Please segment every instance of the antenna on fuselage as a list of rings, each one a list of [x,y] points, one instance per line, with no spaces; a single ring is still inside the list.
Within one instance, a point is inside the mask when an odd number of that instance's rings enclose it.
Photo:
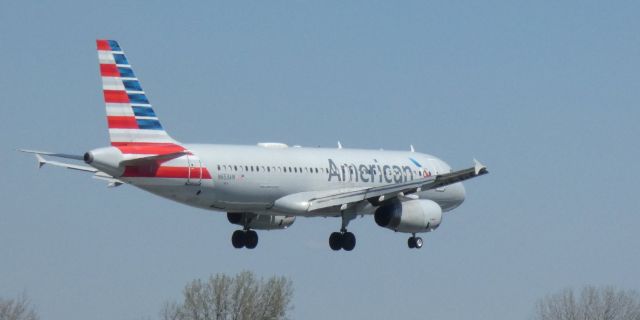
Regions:
[[[342,149],[342,146],[340,141],[337,142],[338,149]]]
[[[411,144],[410,146],[410,150],[411,152],[415,152],[414,146]]]

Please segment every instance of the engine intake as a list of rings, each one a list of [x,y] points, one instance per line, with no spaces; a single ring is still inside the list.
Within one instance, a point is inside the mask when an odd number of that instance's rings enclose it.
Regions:
[[[396,199],[388,203],[383,205],[376,209],[374,216],[376,223],[380,226],[396,231],[408,233],[412,233],[427,232],[435,230],[440,224],[442,220],[442,209],[437,203],[431,200],[421,199],[416,200],[400,201]]]
[[[277,215],[261,215],[249,212],[230,212],[226,214],[230,223],[257,230],[264,230],[285,229],[292,225],[295,220],[295,216]]]

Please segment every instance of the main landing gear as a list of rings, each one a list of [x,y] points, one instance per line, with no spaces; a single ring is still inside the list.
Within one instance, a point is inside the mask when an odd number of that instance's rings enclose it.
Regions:
[[[258,242],[258,234],[253,230],[236,230],[232,235],[232,244],[234,248],[239,249],[245,247],[248,249],[253,249],[257,246]]]
[[[348,232],[346,228],[351,220],[353,220],[357,215],[345,214],[343,211],[342,216],[342,226],[340,232],[334,232],[330,234],[329,241],[329,245],[332,250],[337,251],[343,249],[346,251],[350,251],[354,249],[356,244],[356,238],[354,234],[350,232]]]
[[[356,244],[356,239],[354,233],[343,231],[345,232],[334,232],[330,234],[329,240],[329,244],[332,250],[337,251],[343,249],[346,251],[350,251],[354,249]]]
[[[412,249],[414,248],[418,249],[422,248],[423,244],[423,239],[420,237],[416,237],[414,232],[414,234],[408,240],[408,247]]]

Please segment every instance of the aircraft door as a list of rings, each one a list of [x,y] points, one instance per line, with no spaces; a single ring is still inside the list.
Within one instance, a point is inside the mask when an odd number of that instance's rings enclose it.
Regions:
[[[202,167],[200,159],[192,155],[186,155],[188,164],[188,175],[186,185],[200,185],[202,180]]]

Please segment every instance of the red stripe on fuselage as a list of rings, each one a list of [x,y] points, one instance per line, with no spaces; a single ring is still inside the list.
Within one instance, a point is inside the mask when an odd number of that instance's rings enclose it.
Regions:
[[[164,178],[179,178],[186,179],[190,177],[194,180],[197,179],[200,172],[199,168],[160,166],[161,167],[155,166],[127,166],[122,176],[123,177],[127,177]],[[211,179],[211,175],[206,168],[202,168],[202,179]],[[189,175],[189,170],[191,170],[191,175]]]
[[[118,129],[137,129],[139,128],[135,117],[129,116],[109,116],[107,117],[108,123],[108,128],[113,129],[111,128]]]
[[[203,167],[202,170],[202,179],[212,179],[212,178],[208,170],[206,170],[208,169]]]
[[[120,77],[120,73],[115,64],[100,64],[100,72],[101,76],[112,77]]]

